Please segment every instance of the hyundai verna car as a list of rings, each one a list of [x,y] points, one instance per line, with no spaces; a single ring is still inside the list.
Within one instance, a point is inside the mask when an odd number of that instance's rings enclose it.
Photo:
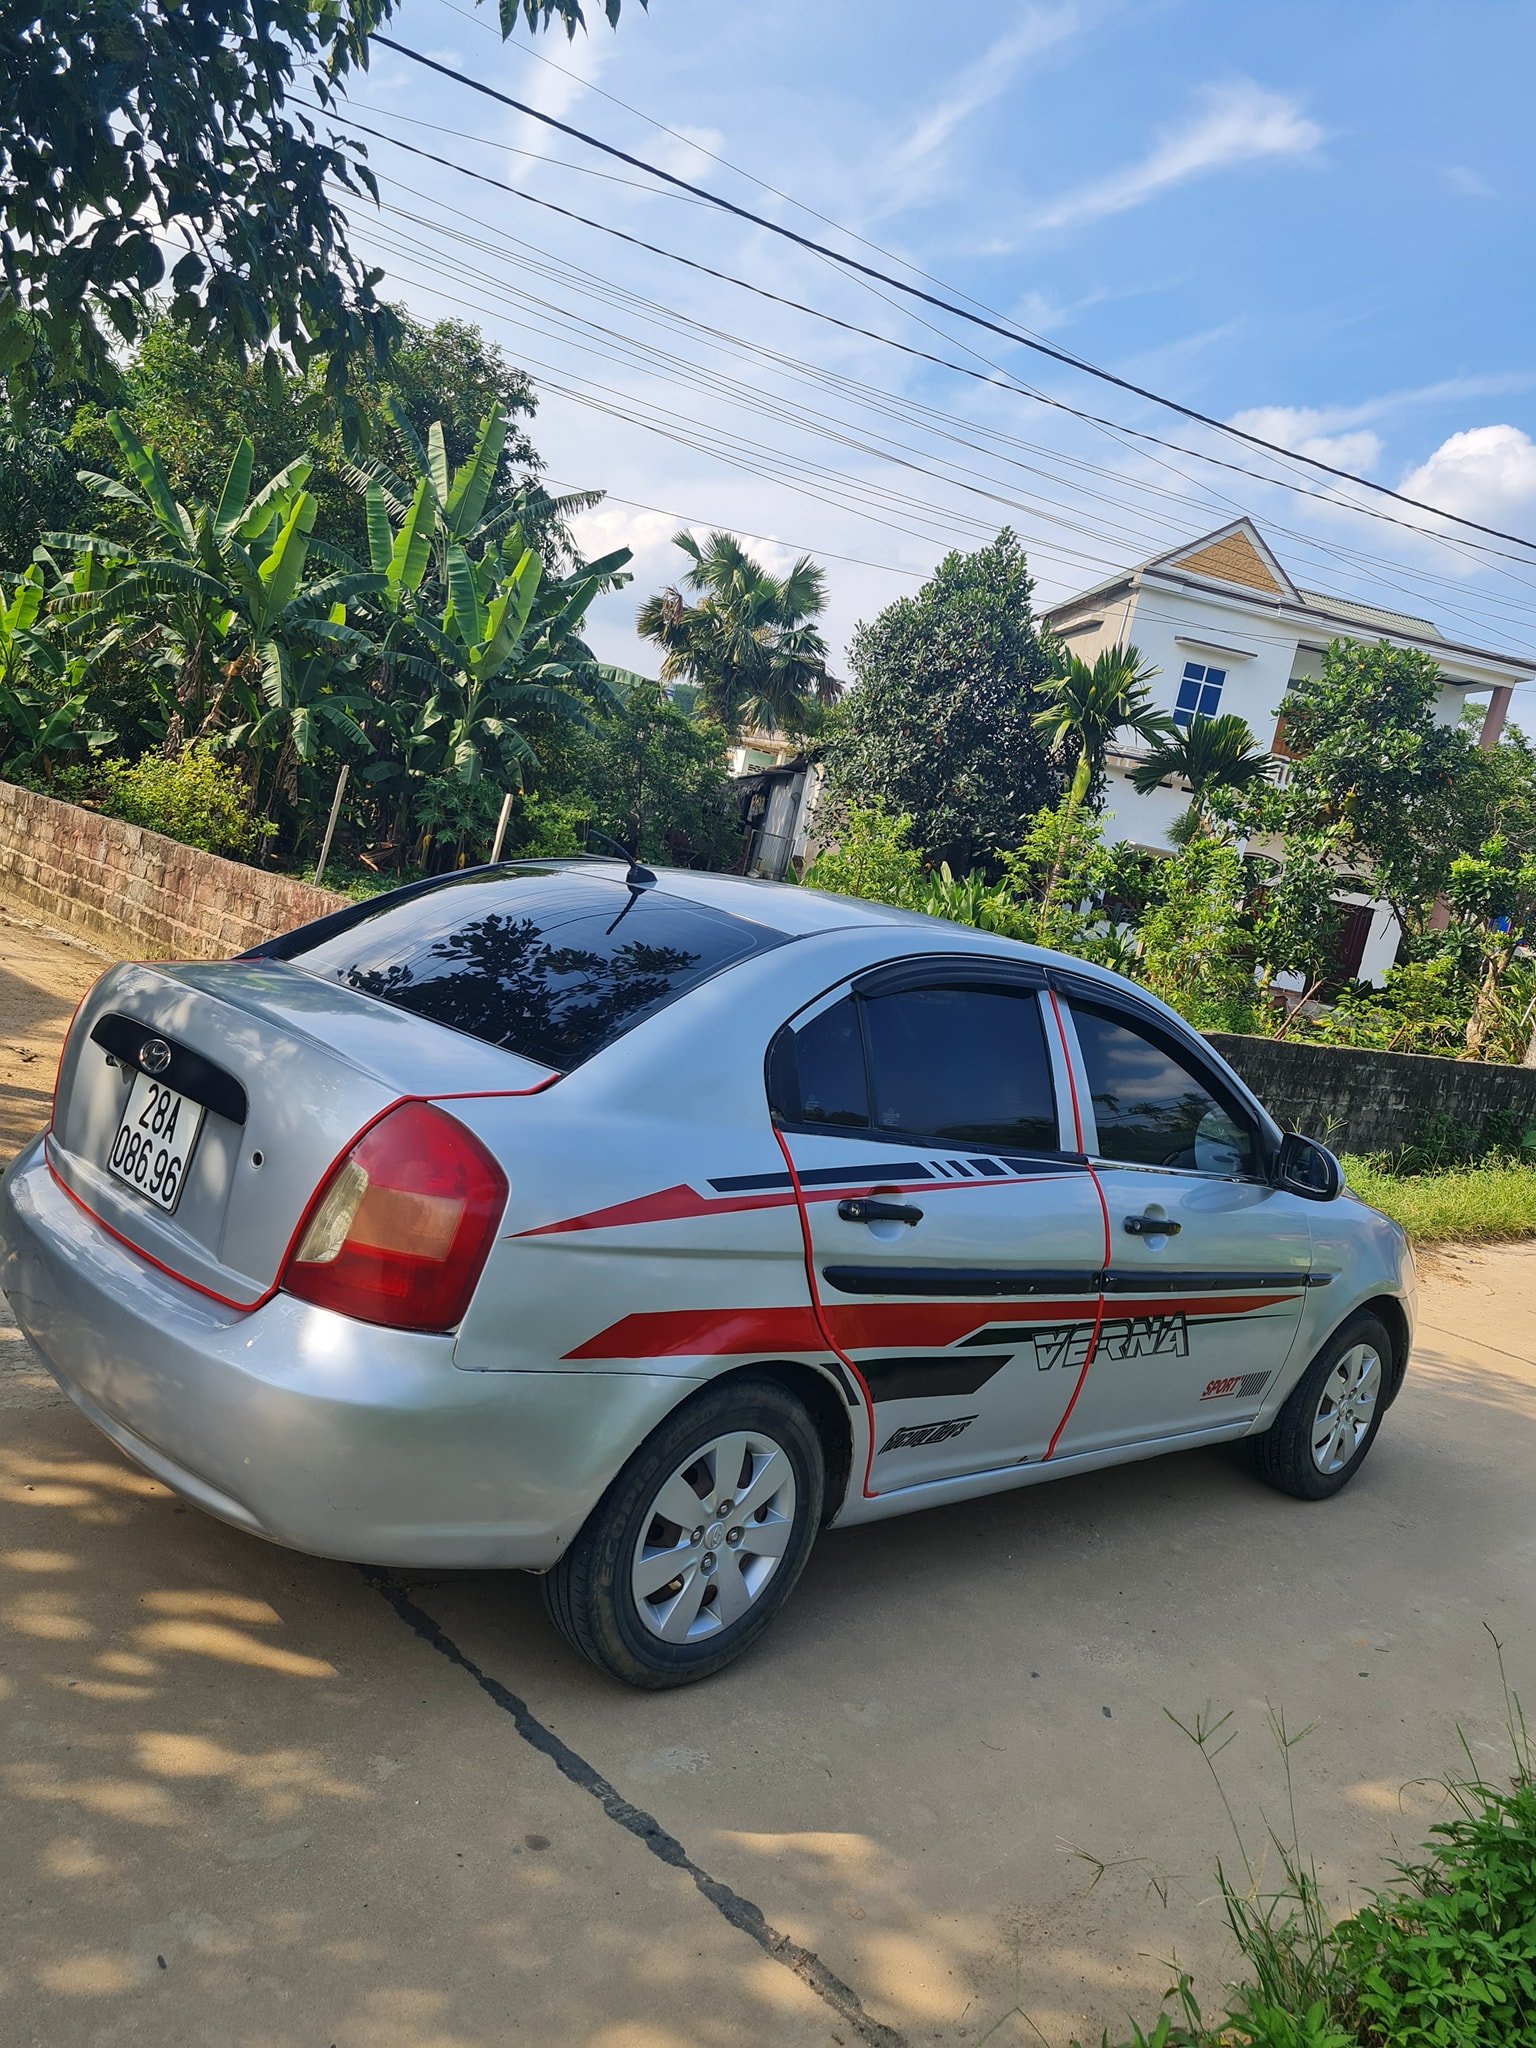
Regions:
[[[956,925],[801,888],[579,860],[473,870],[352,906],[228,962],[114,967],[83,1001],[62,1051],[51,1128],[12,1165],[0,1197],[1,1279],[23,1330],[84,1413],[144,1469],[235,1526],[311,1553],[387,1566],[508,1566],[541,1573],[550,1617],[588,1659],[630,1684],[660,1688],[708,1675],[753,1642],[792,1590],[818,1532],[1183,1448],[1246,1437],[1263,1478],[1305,1500],[1332,1496],[1356,1474],[1405,1373],[1415,1289],[1398,1228],[1346,1194],[1331,1154],[1278,1128],[1238,1077],[1170,1011],[1118,976]]]

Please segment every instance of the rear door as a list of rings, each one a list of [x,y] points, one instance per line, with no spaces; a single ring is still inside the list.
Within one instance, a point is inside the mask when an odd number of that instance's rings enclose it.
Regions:
[[[818,1307],[828,1339],[865,1382],[874,1406],[873,1492],[1005,1466],[1044,1454],[1093,1331],[1104,1252],[1103,1212],[1090,1174],[1076,1147],[1062,1043],[1037,979],[999,963],[950,958],[877,970],[824,997],[785,1026],[769,1054],[770,1092],[776,1122],[794,1168]]]
[[[1056,1449],[1057,1457],[1238,1422],[1252,1415],[1291,1351],[1309,1282],[1312,1246],[1307,1203],[1267,1182],[1258,1124],[1201,1049],[1148,1010],[1073,993],[1068,1014],[1069,1043],[1076,1063],[1085,1142],[1106,1205],[1109,1247],[1103,1317],[1092,1362]]]

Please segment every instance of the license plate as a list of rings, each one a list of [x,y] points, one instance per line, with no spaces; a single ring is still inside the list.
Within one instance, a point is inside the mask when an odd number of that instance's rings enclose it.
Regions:
[[[108,1160],[110,1172],[167,1212],[174,1210],[182,1190],[186,1169],[205,1114],[204,1107],[142,1073],[136,1075]]]

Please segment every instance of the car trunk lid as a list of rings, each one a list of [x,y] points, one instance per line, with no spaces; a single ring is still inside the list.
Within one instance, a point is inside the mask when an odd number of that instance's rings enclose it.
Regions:
[[[103,1225],[171,1273],[236,1307],[252,1307],[275,1287],[288,1247],[319,1184],[362,1129],[400,1099],[528,1092],[554,1078],[547,1068],[278,961],[260,959],[115,968],[98,982],[78,1011],[62,1057],[48,1156],[58,1179]],[[172,1209],[165,1209],[113,1172],[109,1162],[136,1076],[159,1066],[157,1078],[203,1111]]]

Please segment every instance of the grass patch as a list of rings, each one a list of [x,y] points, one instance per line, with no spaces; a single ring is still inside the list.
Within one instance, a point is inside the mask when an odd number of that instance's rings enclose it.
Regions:
[[[1365,1157],[1347,1154],[1342,1160],[1350,1192],[1397,1221],[1418,1245],[1445,1241],[1496,1242],[1536,1236],[1536,1164],[1492,1163],[1409,1174],[1391,1171]]]
[[[1220,2017],[1204,2013],[1189,1976],[1181,1971],[1157,2021],[1101,2048],[1532,2048],[1536,2041],[1536,1786],[1530,1737],[1519,1703],[1504,1681],[1510,1751],[1505,1769],[1494,1779],[1485,1778],[1463,1738],[1466,1771],[1444,1779],[1445,1809],[1420,1857],[1396,1864],[1396,1880],[1336,1924],[1325,1910],[1312,1862],[1299,1842],[1289,1754],[1299,1740],[1276,1714],[1270,1722],[1285,1759],[1286,1815],[1282,1825],[1268,1823],[1257,1851],[1245,1840],[1216,1761],[1233,1738],[1232,1717],[1204,1712],[1180,1727],[1199,1747],[1236,1840],[1236,1861],[1217,1864],[1217,1884],[1246,1975],[1229,1987]]]

